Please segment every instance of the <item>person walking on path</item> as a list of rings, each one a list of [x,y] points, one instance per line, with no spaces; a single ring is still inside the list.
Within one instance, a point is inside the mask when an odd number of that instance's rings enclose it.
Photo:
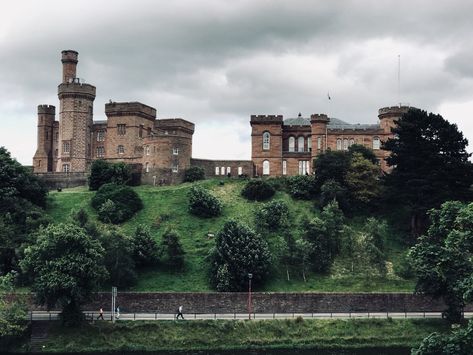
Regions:
[[[182,314],[183,307],[184,306],[180,305],[177,311],[176,320],[180,319],[179,318],[180,315],[181,317],[184,321],[183,312]]]
[[[103,313],[103,308],[100,308],[99,313],[99,317],[98,315],[97,320],[100,319],[104,320],[103,314],[104,312]]]
[[[116,307],[115,316],[117,320],[118,320],[120,316],[120,311],[119,306]]]

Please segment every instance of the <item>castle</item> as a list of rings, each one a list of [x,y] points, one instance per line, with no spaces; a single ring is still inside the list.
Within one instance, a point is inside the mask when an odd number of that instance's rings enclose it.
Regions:
[[[52,105],[38,105],[37,149],[33,159],[33,171],[51,181],[76,176],[83,182],[92,160],[103,159],[109,161],[130,163],[139,172],[143,183],[174,183],[182,181],[184,171],[193,165],[204,168],[206,176],[273,176],[311,174],[311,163],[316,156],[327,149],[346,150],[351,144],[361,144],[373,149],[383,170],[387,170],[384,159],[388,153],[380,149],[381,142],[392,136],[391,129],[399,118],[409,107],[392,107],[379,109],[379,124],[369,125],[354,125],[320,114],[311,115],[310,119],[301,117],[285,119],[280,115],[252,115],[250,121],[252,129],[252,160],[209,160],[192,158],[192,139],[195,127],[193,123],[181,118],[156,119],[156,108],[137,102],[110,102],[105,104],[106,120],[93,121],[93,105],[96,95],[96,88],[92,85],[82,82],[76,75],[78,52],[66,49],[62,54],[62,82],[58,85],[59,111],[59,121],[56,120],[56,108]]]

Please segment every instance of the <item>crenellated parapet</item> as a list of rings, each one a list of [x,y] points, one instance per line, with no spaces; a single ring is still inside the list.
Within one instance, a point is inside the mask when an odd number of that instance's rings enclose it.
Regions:
[[[283,123],[283,115],[251,115],[250,118],[250,122],[251,124],[256,123],[265,123],[274,124]]]
[[[195,125],[191,122],[188,121],[181,118],[170,118],[168,119],[158,119],[155,124],[155,126],[159,131],[159,129],[167,131],[172,130],[182,130],[186,132],[187,133],[193,134],[195,129]]]
[[[139,102],[113,102],[105,104],[105,112],[107,117],[116,116],[136,116],[145,118],[151,120],[155,120],[157,111],[153,107],[143,104]]]
[[[53,105],[41,104],[43,105],[38,105],[37,111],[38,115],[55,115],[56,111],[55,110],[55,106]]]
[[[96,96],[96,87],[89,84],[81,83],[77,80],[72,80],[72,82],[65,83],[61,83],[58,87],[58,95],[59,99],[72,98],[81,98],[88,99],[93,101]]]
[[[388,107],[380,108],[378,111],[378,116],[380,120],[384,118],[393,117],[401,117],[403,113],[407,113],[410,108],[410,106],[390,106],[392,107]]]
[[[330,120],[326,114],[311,114],[311,115],[310,119],[311,123],[323,123],[328,124]]]

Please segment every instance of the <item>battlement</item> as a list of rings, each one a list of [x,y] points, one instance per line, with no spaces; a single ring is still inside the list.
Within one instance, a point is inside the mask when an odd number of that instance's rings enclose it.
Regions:
[[[47,115],[55,115],[55,107],[54,105],[50,105],[44,104],[42,105],[38,105],[37,111],[38,113],[38,115],[46,114]]]
[[[165,130],[174,129],[182,129],[186,130],[190,133],[192,134],[194,132],[195,126],[193,123],[188,121],[181,118],[170,118],[168,119],[158,119],[155,124],[156,128]]]
[[[310,119],[311,119],[311,123],[314,122],[328,123],[330,120],[326,114],[311,114]]]
[[[58,86],[58,95],[60,99],[67,97],[84,97],[89,99],[94,100],[96,95],[96,87],[92,85],[79,82],[80,81],[74,81],[70,82],[63,83]]]
[[[283,115],[251,115],[250,118],[250,123],[283,123]]]
[[[380,108],[378,111],[378,117],[381,119],[387,117],[399,117],[403,115],[401,114],[407,113],[407,112],[410,108],[410,106],[391,106],[393,107],[388,107]]]
[[[114,116],[132,116],[134,115],[152,120],[155,120],[156,116],[156,109],[150,106],[143,104],[139,102],[112,102],[105,104],[105,112],[107,117]]]
[[[61,58],[62,63],[78,63],[78,52],[74,50],[63,50],[61,53],[62,57]]]

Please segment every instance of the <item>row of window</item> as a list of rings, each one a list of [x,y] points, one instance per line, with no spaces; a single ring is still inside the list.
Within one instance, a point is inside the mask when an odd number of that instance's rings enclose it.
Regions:
[[[216,176],[221,175],[223,175],[222,176],[231,174],[231,167],[226,167],[226,169],[223,165],[222,167],[215,167],[215,174]],[[242,167],[238,167],[237,169],[238,175],[242,175],[243,173],[243,169]]]
[[[117,135],[126,135],[126,124],[117,124]],[[100,142],[105,140],[105,130],[102,129],[97,131],[97,141]],[[143,136],[144,126],[140,124],[139,131],[139,137],[142,138]],[[147,135],[150,136],[151,134],[151,128],[148,127],[146,130],[147,130]]]
[[[299,175],[308,175],[311,173],[310,170],[310,162],[307,160],[302,160],[304,161],[299,161],[298,171]],[[264,160],[263,163],[263,175],[270,175],[270,163],[268,160]],[[282,164],[282,173],[283,175],[287,175],[287,161],[283,159]]]
[[[348,150],[348,148],[354,144],[355,144],[355,142],[354,138],[347,139],[347,138],[344,139],[338,138],[336,142],[336,149],[339,150]],[[379,150],[381,147],[381,142],[379,137],[374,137],[372,141],[372,149],[375,150]]]
[[[176,162],[172,165],[171,169],[173,173],[178,173],[179,171],[179,167],[177,162]],[[145,172],[148,173],[149,173],[150,169],[150,165],[149,162],[146,162],[145,165]]]
[[[149,146],[145,146],[145,155],[149,156],[151,153],[151,147]],[[175,155],[179,155],[179,148],[177,147],[173,147],[172,154]],[[156,152],[156,147],[154,147],[154,152]]]
[[[99,158],[101,158],[105,156],[105,148],[102,146],[100,146],[96,148],[96,156]],[[120,154],[124,154],[125,152],[125,147],[122,145],[118,145],[117,148],[117,153]],[[173,155],[178,155],[179,153],[179,148],[173,148]],[[145,149],[146,153],[146,155],[150,155],[150,148],[148,145]]]

